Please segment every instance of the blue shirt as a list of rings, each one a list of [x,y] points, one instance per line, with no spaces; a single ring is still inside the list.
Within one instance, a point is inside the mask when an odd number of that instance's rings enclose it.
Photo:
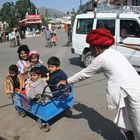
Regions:
[[[59,81],[63,80],[67,80],[67,78],[68,78],[66,74],[63,70],[60,69],[52,73],[50,73],[50,75],[48,83],[50,86],[51,91],[56,91],[57,90],[57,86],[55,85],[57,85]],[[51,87],[51,85],[52,85],[52,86]]]

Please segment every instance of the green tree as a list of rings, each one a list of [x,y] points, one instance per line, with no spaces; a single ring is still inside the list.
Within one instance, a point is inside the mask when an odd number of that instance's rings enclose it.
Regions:
[[[7,23],[6,25],[8,26],[5,26],[5,30],[8,31],[17,25],[18,20],[17,19],[16,14],[16,10],[13,2],[7,2],[5,3],[4,3],[1,10],[0,9],[0,14],[2,22]]]
[[[14,28],[14,27],[18,27],[18,25],[19,21],[25,18],[26,12],[28,12],[34,14],[35,14],[36,7],[32,2],[31,4],[30,0],[17,0],[15,4],[15,6],[13,2],[7,2],[3,4],[1,9],[0,12],[0,18],[2,22],[6,23],[7,24],[4,24],[8,26],[5,26],[5,30],[9,31],[10,30]]]
[[[71,12],[71,23],[73,26],[75,18],[77,14],[77,13],[74,8],[73,8]]]
[[[25,18],[26,12],[28,12],[34,14],[35,14],[35,11],[36,7],[32,2],[31,4],[30,0],[17,0],[15,4],[16,11],[17,13],[17,17],[21,20]]]

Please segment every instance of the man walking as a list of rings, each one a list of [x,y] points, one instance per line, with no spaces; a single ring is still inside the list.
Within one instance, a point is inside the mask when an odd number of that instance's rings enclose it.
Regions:
[[[51,39],[52,35],[51,37],[51,32],[48,27],[48,25],[44,30],[44,34],[46,41],[47,45],[46,43],[46,47],[51,47]]]

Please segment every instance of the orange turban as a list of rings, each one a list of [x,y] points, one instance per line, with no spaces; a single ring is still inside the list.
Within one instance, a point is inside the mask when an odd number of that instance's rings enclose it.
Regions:
[[[86,38],[86,42],[94,46],[101,46],[99,47],[109,46],[113,45],[115,40],[114,39],[114,38],[110,31],[104,28],[100,28],[98,29],[92,30],[88,33]]]

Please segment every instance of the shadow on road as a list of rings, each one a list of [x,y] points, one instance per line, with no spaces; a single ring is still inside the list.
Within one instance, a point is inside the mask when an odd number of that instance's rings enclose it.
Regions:
[[[124,136],[121,133],[119,128],[111,121],[107,119],[100,114],[92,108],[90,108],[83,104],[79,103],[73,106],[74,109],[81,112],[80,114],[76,115],[72,115],[71,119],[72,118],[75,119],[79,119],[83,118],[87,120],[89,125],[90,129],[95,132],[102,136],[104,139],[109,140],[125,140]]]
[[[0,140],[6,140],[6,139],[0,136]]]
[[[69,61],[71,65],[74,65],[79,66],[83,68],[84,68],[84,65],[81,61],[79,57],[72,57],[74,58],[70,58]]]
[[[1,108],[7,107],[13,105],[13,103],[7,103],[9,104],[0,105],[0,109]]]

